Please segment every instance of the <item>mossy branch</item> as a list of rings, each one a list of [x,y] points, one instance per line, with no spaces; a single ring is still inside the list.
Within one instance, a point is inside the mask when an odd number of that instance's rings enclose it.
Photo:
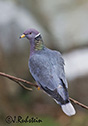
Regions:
[[[34,87],[38,88],[38,85],[35,84],[26,80],[13,76],[2,72],[0,72],[0,76],[2,76],[7,78],[17,83],[25,89],[28,90],[32,90],[32,89],[25,86],[22,84],[24,83]],[[83,108],[88,109],[88,106],[85,105],[77,101],[70,97],[69,98],[70,100],[76,104],[77,104]]]

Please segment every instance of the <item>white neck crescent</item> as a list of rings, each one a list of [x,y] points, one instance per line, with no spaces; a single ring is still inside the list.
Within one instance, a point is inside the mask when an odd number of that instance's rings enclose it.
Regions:
[[[40,34],[39,32],[35,37],[35,38],[39,36]]]

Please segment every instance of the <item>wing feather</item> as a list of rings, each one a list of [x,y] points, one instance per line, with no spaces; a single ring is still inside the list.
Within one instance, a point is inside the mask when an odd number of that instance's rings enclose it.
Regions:
[[[67,82],[65,77],[64,68],[64,61],[60,53],[56,51],[49,50],[48,52],[46,51],[42,53],[38,54],[32,56],[29,61],[29,65],[30,71],[32,75],[38,84],[40,84],[43,89],[54,98],[58,99],[57,98],[63,102],[64,99],[66,101],[68,99],[67,86],[68,88]],[[61,86],[62,88],[60,89],[57,87]]]

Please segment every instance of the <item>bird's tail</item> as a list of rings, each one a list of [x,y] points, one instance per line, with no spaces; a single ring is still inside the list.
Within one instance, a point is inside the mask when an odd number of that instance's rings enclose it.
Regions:
[[[75,115],[76,112],[72,104],[70,103],[71,102],[67,103],[63,105],[61,105],[61,107],[64,113],[69,116]]]

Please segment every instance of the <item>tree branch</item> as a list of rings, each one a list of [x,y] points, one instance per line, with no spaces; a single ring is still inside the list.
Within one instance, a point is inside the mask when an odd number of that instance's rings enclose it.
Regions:
[[[15,82],[21,86],[25,89],[28,90],[32,90],[32,89],[25,86],[22,84],[24,83],[34,87],[38,88],[38,85],[35,84],[26,80],[13,76],[12,76],[8,74],[6,74],[2,72],[0,72],[0,76],[2,76],[7,78]],[[88,106],[85,105],[77,101],[70,97],[69,98],[70,100],[76,104],[77,104],[83,108],[88,109]]]
[[[74,98],[69,97],[70,100],[76,104],[77,104],[83,108],[88,109],[88,106],[85,105],[81,103],[76,100],[72,99]]]

